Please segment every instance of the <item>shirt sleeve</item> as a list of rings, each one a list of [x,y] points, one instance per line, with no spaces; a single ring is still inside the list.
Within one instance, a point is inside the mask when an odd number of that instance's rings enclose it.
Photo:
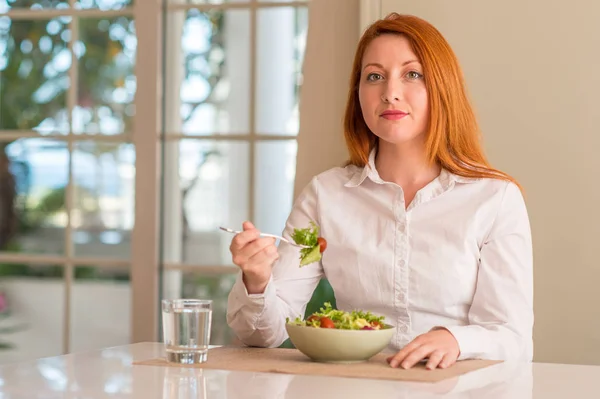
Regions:
[[[532,243],[529,219],[522,194],[515,184],[508,183],[497,215],[487,239],[482,245],[476,290],[469,313],[469,325],[445,327],[457,339],[460,350],[459,360],[473,358],[504,360],[531,361],[533,356],[533,266]]]
[[[263,294],[248,294],[242,279],[242,272],[239,273],[228,298],[227,322],[242,343],[249,346],[268,347],[279,347],[288,337],[285,327],[286,317],[293,318],[303,316],[308,302],[323,275],[323,268],[321,262],[300,267],[300,249],[281,241],[278,247],[279,259],[273,264],[271,277]],[[296,199],[282,235],[287,239],[291,239],[291,234],[295,228],[307,228],[311,220],[319,225],[318,208],[317,178],[315,177],[304,189]]]

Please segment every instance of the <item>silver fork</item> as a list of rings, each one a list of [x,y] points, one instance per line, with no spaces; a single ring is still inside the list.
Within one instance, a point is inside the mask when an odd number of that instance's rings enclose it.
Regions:
[[[263,237],[272,237],[278,239],[287,243],[293,246],[295,246],[301,248],[310,248],[310,246],[309,246],[298,244],[285,238],[280,236],[267,233],[261,233],[260,236]],[[219,229],[233,234],[237,234],[241,233],[241,231],[237,231],[229,228],[223,227],[219,227]]]

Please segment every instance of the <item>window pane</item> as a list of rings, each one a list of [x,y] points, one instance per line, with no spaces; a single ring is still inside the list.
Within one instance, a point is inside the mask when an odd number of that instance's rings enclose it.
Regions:
[[[75,8],[84,9],[116,10],[121,9],[125,7],[133,5],[134,0],[75,0]]]
[[[73,176],[75,196],[72,215],[74,247],[76,256],[93,257],[130,258],[131,231],[134,223],[134,190],[135,168],[135,150],[133,145],[86,141],[76,143],[73,155]]]
[[[12,21],[8,16],[0,17],[0,129],[15,130],[29,130],[33,129],[45,134],[59,132],[64,134],[68,132],[68,117],[66,109],[66,92],[69,86],[68,71],[72,61],[70,52],[67,47],[71,35],[68,26],[71,17],[59,17],[48,20],[22,20]]]
[[[71,352],[89,350],[93,350],[122,345],[130,344],[131,297],[130,274],[128,270],[122,270],[111,268],[100,268],[92,266],[76,266],[71,291]]]
[[[68,0],[0,0],[0,12],[5,12],[11,9],[22,9],[27,8],[35,10],[46,9],[64,9],[69,8],[68,4]]]
[[[164,258],[165,262],[181,262],[212,265],[231,264],[231,258],[228,247],[232,236],[219,230],[218,226],[229,226],[239,228],[248,217],[249,143],[193,140],[182,140],[181,143],[167,142],[164,183],[165,199],[163,203]]]
[[[64,272],[62,267],[49,265],[39,266],[24,264],[7,264],[0,262],[0,363],[9,363],[36,359],[41,357],[61,355],[63,350],[64,302],[65,283],[63,278]]]
[[[184,14],[178,11],[172,14],[167,25],[168,37],[167,74],[171,88],[167,88],[167,131],[173,133],[182,133],[192,135],[223,134],[247,134],[249,130],[249,100],[250,16],[249,10],[213,10],[209,12],[203,12],[193,9]]]
[[[292,207],[296,162],[297,141],[293,140],[287,141],[273,141],[257,142],[255,178],[255,225],[262,231],[274,234],[280,234],[283,230]]]
[[[78,105],[73,111],[73,132],[78,133],[85,133],[116,134],[132,131],[131,125],[135,111],[133,103],[136,87],[136,82],[134,71],[137,40],[135,34],[134,22],[131,18],[122,16],[117,18],[83,19],[79,20],[79,40],[75,46],[74,51],[79,60],[78,77],[79,84],[78,97]]]
[[[17,140],[10,143],[0,143],[0,250],[33,254],[63,254],[65,246],[64,239],[64,230],[66,226],[65,191],[68,181],[68,171],[69,155],[66,143],[48,139],[31,138]]]
[[[308,16],[306,8],[278,7],[258,9],[257,36],[257,85],[255,101],[256,107],[256,129],[258,133],[267,134],[296,135],[299,128],[298,101],[301,82],[301,73],[308,23]]]

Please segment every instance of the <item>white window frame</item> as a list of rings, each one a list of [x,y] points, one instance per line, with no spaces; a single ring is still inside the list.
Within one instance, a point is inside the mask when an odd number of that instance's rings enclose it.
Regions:
[[[255,129],[256,55],[256,15],[258,9],[273,7],[307,7],[307,1],[291,1],[269,2],[250,0],[246,3],[192,4],[169,3],[165,5],[161,0],[134,0],[133,6],[112,11],[73,9],[74,0],[69,0],[70,8],[38,10],[22,9],[11,9],[5,14],[13,20],[47,19],[58,16],[72,16],[71,29],[72,34],[69,50],[78,39],[77,18],[129,16],[135,19],[137,40],[136,69],[137,90],[134,101],[136,110],[133,131],[115,135],[74,134],[70,131],[68,135],[41,135],[35,131],[1,131],[0,136],[3,141],[22,138],[49,138],[65,141],[71,154],[77,141],[108,141],[112,143],[133,143],[136,151],[135,202],[135,222],[131,236],[131,252],[130,259],[76,257],[72,238],[73,232],[71,218],[74,196],[71,160],[69,167],[69,181],[66,190],[67,221],[65,231],[65,246],[64,255],[40,255],[0,252],[0,261],[10,263],[47,264],[62,265],[64,272],[64,303],[62,353],[69,353],[71,348],[71,296],[75,266],[79,264],[92,264],[100,268],[116,268],[129,270],[132,296],[130,342],[155,341],[159,340],[160,290],[161,273],[166,270],[207,274],[231,274],[237,272],[237,268],[230,265],[194,265],[177,262],[162,262],[160,249],[161,241],[160,233],[161,176],[163,166],[161,162],[162,134],[164,130],[163,105],[163,92],[168,90],[163,81],[163,29],[169,13],[193,8],[201,10],[242,8],[250,10],[250,132],[246,135],[223,135],[189,136],[176,132],[169,132],[165,137],[169,141],[191,138],[202,140],[222,140],[246,142],[250,144],[249,209],[251,221],[254,213],[254,193],[255,143],[261,141],[286,140],[297,140],[297,136],[257,134]],[[72,57],[72,65],[69,72],[71,84],[67,94],[66,107],[70,112],[77,104],[77,57]],[[170,85],[180,82],[165,82]]]
[[[249,0],[245,2],[237,2],[217,4],[190,4],[173,2],[166,5],[167,14],[163,22],[168,21],[172,13],[194,9],[202,11],[239,9],[250,10],[250,57],[249,61],[250,69],[249,122],[250,128],[248,134],[239,135],[229,134],[214,134],[198,136],[186,135],[180,132],[166,130],[163,139],[168,143],[184,139],[207,140],[211,141],[218,140],[243,142],[249,144],[249,170],[248,174],[249,182],[248,205],[249,219],[254,221],[255,199],[255,164],[256,143],[262,141],[297,141],[297,137],[284,134],[260,134],[256,129],[256,106],[255,101],[256,95],[257,33],[257,11],[261,9],[283,7],[308,7],[308,1],[273,1]],[[157,277],[146,282],[156,289],[146,290],[142,287],[137,287],[138,303],[159,303],[161,289],[160,284],[161,271],[174,272],[186,272],[205,275],[215,275],[234,274],[238,272],[238,268],[232,265],[223,264],[217,265],[206,265],[185,263],[159,259],[159,272],[153,274]],[[158,319],[160,314],[158,305],[155,309],[148,309],[143,316],[138,314],[135,322],[140,326],[132,335],[133,341],[156,341],[160,335]],[[178,82],[163,82],[167,85],[164,90],[165,96],[173,95],[173,88],[168,85],[177,85],[177,96],[179,92]],[[140,247],[143,251],[143,243],[156,237],[140,237]],[[177,56],[167,55],[167,61],[179,58]],[[147,230],[137,232],[141,235],[150,231],[150,225]],[[165,114],[165,119],[172,119],[173,115]],[[180,46],[175,46],[170,42],[171,47],[180,50]],[[139,265],[140,273],[144,265]],[[174,230],[164,226],[165,230]],[[169,194],[165,193],[163,199]],[[138,208],[136,202],[136,213]]]
[[[130,270],[133,289],[133,269],[131,259],[121,259],[81,257],[76,256],[72,238],[73,230],[70,211],[73,207],[74,196],[72,159],[70,156],[69,167],[69,181],[66,188],[65,201],[67,220],[65,230],[65,242],[64,255],[38,255],[22,253],[0,252],[0,261],[7,263],[24,263],[34,265],[43,265],[47,264],[58,265],[63,268],[64,290],[63,326],[62,353],[70,353],[71,341],[71,294],[73,283],[75,266],[81,264],[91,264],[100,268],[113,268]],[[77,42],[79,33],[78,28],[78,18],[92,18],[125,16],[132,17],[142,22],[139,13],[146,8],[139,6],[125,7],[121,9],[105,11],[96,9],[79,10],[74,8],[75,0],[69,0],[69,9],[45,9],[41,10],[21,9],[11,9],[5,13],[12,21],[49,19],[59,16],[70,16],[74,17],[70,23],[71,39],[68,44],[69,51],[73,52],[73,44]],[[70,131],[67,135],[60,134],[42,135],[33,130],[1,130],[0,135],[2,142],[24,138],[43,138],[66,142],[69,153],[73,152],[75,143],[83,141],[104,141],[114,143],[136,142],[135,137],[140,135],[127,131],[117,135],[74,134]],[[69,73],[71,83],[66,96],[66,104],[70,123],[73,110],[77,104],[78,74],[78,57],[72,56],[72,62]],[[140,96],[136,94],[136,106]]]

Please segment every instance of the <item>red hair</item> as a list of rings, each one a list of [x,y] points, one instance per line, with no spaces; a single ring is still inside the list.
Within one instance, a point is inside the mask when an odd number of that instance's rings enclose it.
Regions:
[[[428,22],[414,16],[392,13],[385,18],[374,23],[365,31],[358,45],[351,74],[349,91],[344,120],[344,134],[350,157],[348,164],[363,167],[367,165],[369,154],[377,144],[377,136],[370,131],[363,118],[358,95],[363,56],[368,45],[377,37],[384,34],[402,35],[406,37],[422,65],[430,109],[426,142],[427,157],[430,162],[435,163],[457,175],[470,178],[497,178],[512,182],[519,186],[515,179],[505,173],[491,167],[484,154],[480,140],[480,132],[474,112],[466,94],[464,78],[456,56],[448,43],[439,31]]]

